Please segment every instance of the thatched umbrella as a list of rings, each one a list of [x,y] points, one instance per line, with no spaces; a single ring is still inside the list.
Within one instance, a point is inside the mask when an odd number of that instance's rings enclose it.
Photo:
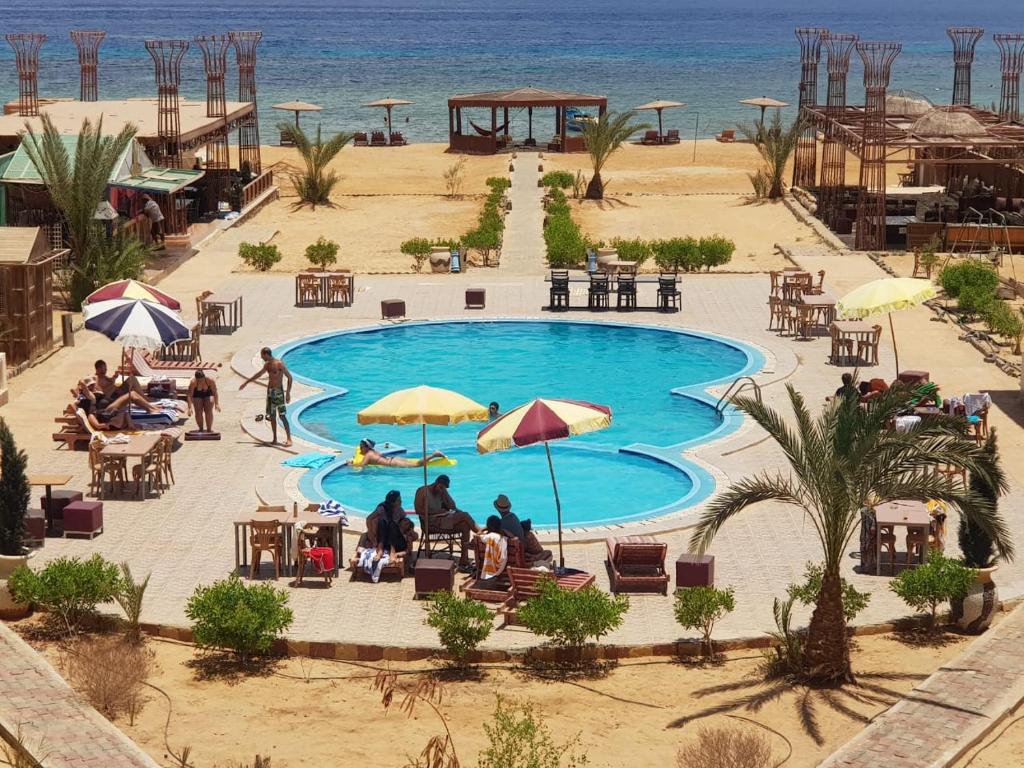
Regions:
[[[750,98],[741,100],[738,102],[745,105],[756,106],[760,108],[760,124],[764,126],[764,119],[766,108],[781,108],[789,106],[789,103],[769,97],[763,96],[762,97]]]
[[[914,121],[909,133],[924,137],[946,137],[953,136],[968,137],[985,136],[988,130],[973,116],[957,107],[933,108]]]
[[[905,115],[911,117],[916,117],[926,114],[934,108],[934,104],[925,96],[915,91],[904,89],[898,89],[887,94],[885,104],[887,115]]]
[[[636,111],[645,110],[655,110],[658,116],[659,136],[663,136],[662,123],[662,111],[666,109],[687,107],[686,103],[667,100],[656,100],[635,108]]]
[[[392,131],[392,109],[397,106],[412,105],[412,101],[388,97],[388,98],[381,99],[361,105],[364,107],[383,107],[386,111],[386,121],[388,126],[389,142],[390,144],[390,135]]]
[[[295,113],[295,127],[299,129],[299,116],[301,112],[317,112],[322,110],[321,106],[301,101],[293,101],[272,105],[272,108],[284,111],[291,111]]]

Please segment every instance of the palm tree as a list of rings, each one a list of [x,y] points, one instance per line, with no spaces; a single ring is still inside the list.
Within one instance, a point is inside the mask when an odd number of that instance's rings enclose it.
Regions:
[[[115,137],[103,135],[102,117],[94,126],[88,118],[83,120],[78,136],[73,160],[61,135],[48,115],[42,114],[42,134],[38,134],[27,121],[22,145],[47,188],[54,204],[66,222],[68,242],[73,263],[78,263],[87,258],[96,239],[102,236],[102,229],[94,218],[98,204],[106,199],[108,183],[118,164],[130,145],[136,133],[135,125],[126,124]]]
[[[771,200],[783,197],[783,178],[787,162],[795,150],[804,127],[803,123],[797,120],[787,127],[783,126],[780,115],[776,112],[768,128],[761,123],[745,125],[741,124],[736,127],[745,138],[754,144],[763,161],[764,167],[762,172],[770,182],[768,196]]]
[[[636,113],[629,111],[620,113],[603,113],[597,119],[583,122],[582,134],[593,166],[593,175],[587,187],[585,198],[595,200],[603,199],[604,189],[601,172],[606,162],[623,143],[636,133],[649,128],[647,124],[633,122]]]
[[[299,198],[299,205],[310,204],[314,209],[318,204],[331,206],[330,193],[339,180],[337,172],[326,168],[355,134],[340,132],[324,143],[320,125],[317,126],[315,142],[301,128],[285,121],[278,124],[282,136],[291,138],[303,161],[306,169],[302,172],[292,174],[291,178]]]
[[[965,469],[992,482],[999,479],[983,449],[964,438],[962,426],[950,418],[936,416],[903,433],[886,428],[893,418],[912,404],[913,392],[898,386],[862,407],[855,397],[838,397],[816,417],[811,416],[802,396],[791,386],[786,386],[796,424],[788,425],[780,413],[752,398],[737,398],[733,404],[762,427],[783,451],[791,470],[788,476],[766,471],[736,483],[712,501],[691,536],[691,550],[705,552],[724,523],[747,507],[771,499],[802,508],[819,536],[824,556],[822,585],[810,622],[804,648],[804,671],[811,681],[834,684],[852,680],[847,629],[842,606],[840,566],[850,540],[859,529],[862,510],[895,499],[943,501],[988,534],[1003,559],[1013,558],[1013,546],[1006,524],[990,502],[973,491],[933,471],[939,463]]]

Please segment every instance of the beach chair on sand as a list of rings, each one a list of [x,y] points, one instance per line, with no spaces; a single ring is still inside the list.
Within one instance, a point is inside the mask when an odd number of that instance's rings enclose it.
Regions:
[[[611,589],[612,593],[656,591],[667,595],[669,576],[665,569],[665,561],[667,554],[667,544],[656,540],[648,536],[626,536],[606,538],[607,560],[609,568]]]
[[[730,143],[735,142],[735,133],[734,129],[723,129],[720,134],[716,135],[716,141],[724,143]]]
[[[222,363],[195,361],[191,362],[181,361],[163,361],[155,360],[146,350],[133,349],[130,360],[130,364],[136,375],[158,378],[169,377],[185,378],[193,376],[196,370],[215,371],[222,367]]]
[[[384,133],[381,131],[373,131],[371,137],[370,146],[387,146],[387,140]]]
[[[404,138],[402,132],[390,132],[390,144],[394,146],[403,146],[407,144],[407,142]]]
[[[543,579],[555,579],[559,587],[572,591],[579,591],[593,584],[595,580],[595,575],[583,573],[567,575],[556,578],[550,572],[512,567],[508,567],[507,572],[511,586],[511,595],[508,601],[499,611],[503,618],[503,626],[518,623],[517,610],[518,605],[539,595],[539,582]]]
[[[680,137],[678,129],[669,129],[664,138],[664,144],[676,144],[680,143]]]
[[[353,138],[353,142],[354,146],[369,146],[369,143],[367,135],[365,132],[356,132]]]
[[[646,145],[656,145],[661,143],[661,138],[657,130],[647,130],[641,140],[641,144]]]

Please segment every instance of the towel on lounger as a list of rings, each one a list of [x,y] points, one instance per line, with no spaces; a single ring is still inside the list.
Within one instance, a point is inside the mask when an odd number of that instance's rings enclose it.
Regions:
[[[283,466],[300,468],[317,469],[333,461],[335,457],[331,454],[314,452],[310,453],[298,455],[282,461]]]

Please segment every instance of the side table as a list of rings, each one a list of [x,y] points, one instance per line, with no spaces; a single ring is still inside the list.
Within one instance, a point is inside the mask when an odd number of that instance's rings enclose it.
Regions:
[[[455,573],[455,560],[447,559],[419,557],[415,565],[414,576],[415,581],[414,592],[416,597],[426,596],[439,591],[452,591],[454,587]]]
[[[701,555],[681,554],[676,561],[676,580],[677,590],[681,588],[700,586],[714,587],[714,556],[708,555]]]

